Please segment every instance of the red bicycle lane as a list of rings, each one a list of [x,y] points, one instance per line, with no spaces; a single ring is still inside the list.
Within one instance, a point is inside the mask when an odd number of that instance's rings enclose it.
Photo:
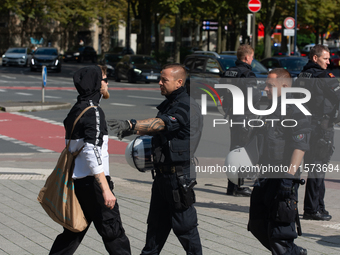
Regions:
[[[60,153],[64,149],[65,145],[65,139],[64,141],[65,132],[64,127],[46,122],[41,120],[34,119],[16,114],[1,112],[0,115],[0,134],[6,136],[13,138],[17,140],[32,144],[36,146],[54,151]],[[108,144],[109,148],[109,154],[125,154],[126,143],[110,139]]]

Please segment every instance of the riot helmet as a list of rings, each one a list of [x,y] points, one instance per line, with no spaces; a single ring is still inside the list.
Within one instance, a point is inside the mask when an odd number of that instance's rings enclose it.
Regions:
[[[130,142],[126,148],[125,153],[125,157],[128,164],[132,167],[137,169],[138,171],[143,172],[149,171],[154,169],[153,160],[152,140],[152,136],[145,135],[143,136],[139,136]]]
[[[226,173],[229,180],[237,185],[241,185],[240,181],[244,178],[251,179],[255,179],[259,175],[259,171],[256,165],[258,163],[262,149],[262,137],[255,136],[245,147],[239,147],[229,152],[225,160],[225,165],[227,169]]]

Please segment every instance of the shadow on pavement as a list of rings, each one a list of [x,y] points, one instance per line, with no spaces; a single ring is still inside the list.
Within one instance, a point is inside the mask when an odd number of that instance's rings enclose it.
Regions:
[[[247,213],[249,212],[249,206],[244,206],[236,204],[226,203],[217,203],[211,202],[207,203],[201,202],[197,202],[193,205],[195,205],[195,207],[202,207],[212,209],[219,209],[231,211]]]
[[[339,244],[340,236],[340,235],[330,236],[322,236],[320,235],[307,233],[303,233],[302,237],[307,237],[316,239],[320,239],[316,241],[317,243],[324,246],[340,248],[340,242]]]

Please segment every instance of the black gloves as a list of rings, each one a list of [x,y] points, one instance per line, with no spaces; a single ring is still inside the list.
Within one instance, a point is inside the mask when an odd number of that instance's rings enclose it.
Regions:
[[[108,120],[107,122],[110,129],[115,131],[117,132],[117,136],[121,141],[124,137],[128,136],[138,133],[134,130],[130,130],[130,123],[126,120],[120,120],[114,119],[112,120]]]
[[[129,131],[120,131],[117,133],[117,137],[120,139],[118,140],[122,140],[124,137],[132,135],[137,133],[137,131],[133,130]]]
[[[130,129],[130,123],[126,120],[122,120],[112,119],[107,121],[108,125],[112,131],[113,130],[117,132],[117,133],[121,131],[129,131]]]
[[[295,179],[293,175],[286,173],[285,176],[286,177],[282,179],[281,182],[278,192],[278,197],[279,199],[283,199],[290,198],[291,194],[292,194],[293,180]]]

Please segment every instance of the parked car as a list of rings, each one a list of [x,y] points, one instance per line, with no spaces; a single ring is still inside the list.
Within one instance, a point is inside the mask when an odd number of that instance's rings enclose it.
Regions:
[[[130,83],[138,81],[142,81],[146,83],[153,81],[158,82],[160,78],[161,67],[158,63],[153,57],[146,55],[125,55],[117,64],[115,70],[115,79],[118,83],[121,80],[126,79]]]
[[[329,62],[330,60],[330,63],[327,68],[331,69],[338,68],[340,67],[340,56],[336,54],[331,54],[330,57]]]
[[[34,53],[31,60],[31,66],[30,64],[31,71],[35,71],[43,69],[42,68],[42,66],[46,66],[48,71],[49,70],[53,70],[57,72],[61,72],[61,58],[58,53],[58,50],[55,48],[48,47],[44,48],[38,48]]]
[[[303,68],[307,63],[308,62],[308,58],[304,57],[290,56],[285,56],[281,57],[275,57],[267,58],[262,60],[261,63],[262,64],[269,70],[276,68],[283,68],[288,70],[292,77],[297,77],[300,72],[301,72]]]
[[[106,53],[99,61],[100,64],[102,65],[106,65],[107,67],[107,76],[110,77],[114,77],[115,75],[115,69],[116,65],[123,57],[123,55],[114,53]]]
[[[97,54],[93,47],[89,46],[75,46],[66,51],[63,57],[64,62],[73,61],[81,62],[86,61],[92,61],[92,63],[96,63],[97,61]]]
[[[330,49],[330,53],[331,57],[333,55],[340,55],[340,48],[332,46],[333,47],[328,47],[329,51]]]
[[[112,47],[109,51],[110,53],[114,53],[124,55],[130,54],[128,55],[134,55],[135,53],[132,48],[127,49],[127,47],[116,47],[114,48],[112,50]]]
[[[189,74],[191,78],[204,80],[208,82],[212,86],[220,81],[218,80],[224,76],[225,71],[234,66],[237,59],[237,55],[220,55],[215,52],[205,51],[196,51],[194,54],[188,55],[184,61],[184,66],[186,67]],[[261,63],[254,59],[251,64],[252,70],[255,74],[257,78],[266,78],[268,74],[268,71]],[[194,98],[199,98],[202,92],[202,91],[190,85],[191,86],[190,90],[191,94]],[[258,79],[258,84],[263,92],[262,94],[265,95],[264,91],[265,85],[265,79]],[[193,83],[189,81],[186,82],[193,84]]]
[[[31,56],[31,50],[28,48],[19,47],[17,48],[9,48],[2,56],[2,66],[11,65],[28,66],[30,62]]]

